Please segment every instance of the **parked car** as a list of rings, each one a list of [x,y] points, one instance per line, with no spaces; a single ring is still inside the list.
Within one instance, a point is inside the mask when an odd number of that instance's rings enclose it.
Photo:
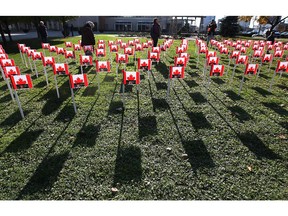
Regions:
[[[280,32],[280,37],[283,38],[288,38],[288,32],[282,32],[281,34]]]
[[[253,34],[252,37],[265,37],[265,35],[257,33],[255,34]]]

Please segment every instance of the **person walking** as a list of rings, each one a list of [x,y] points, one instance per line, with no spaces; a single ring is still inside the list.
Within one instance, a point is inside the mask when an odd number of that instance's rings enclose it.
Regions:
[[[152,39],[153,39],[153,47],[156,47],[158,43],[158,38],[159,40],[161,30],[160,26],[159,21],[156,17],[153,21],[153,26],[152,26],[150,34]]]
[[[74,31],[74,27],[72,23],[70,27],[71,35],[74,36],[73,29]]]
[[[87,21],[83,28],[82,27],[81,36],[81,44],[82,48],[84,46],[92,45],[94,49],[95,42],[95,39],[93,31],[94,25],[95,24],[91,21]],[[87,50],[85,53],[85,55],[92,55],[91,51]]]
[[[217,25],[214,19],[208,24],[207,35],[207,48],[211,39],[214,39],[215,31],[217,27]]]
[[[41,38],[42,43],[46,43],[48,42],[47,38],[48,36],[47,27],[45,26],[43,21],[40,21],[38,29],[39,29],[39,33]]]

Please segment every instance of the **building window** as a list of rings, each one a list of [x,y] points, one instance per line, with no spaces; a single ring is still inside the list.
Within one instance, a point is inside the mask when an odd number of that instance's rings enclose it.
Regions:
[[[132,26],[131,22],[117,22],[116,21],[115,26],[116,31],[130,31],[132,30]]]
[[[139,31],[146,32],[150,31],[151,27],[153,23],[151,22],[138,22],[138,26],[137,30]]]

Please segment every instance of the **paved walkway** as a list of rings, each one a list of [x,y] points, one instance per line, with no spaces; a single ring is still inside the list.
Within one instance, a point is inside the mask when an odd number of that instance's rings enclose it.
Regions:
[[[37,38],[37,33],[36,31],[32,31],[27,33],[25,33],[22,31],[23,32],[11,33],[12,38],[14,41],[24,39],[28,39]],[[63,35],[61,31],[60,30],[58,31],[48,31],[48,38],[51,37],[62,37],[63,39]],[[74,31],[74,36],[79,36],[78,31]],[[9,39],[8,34],[5,34],[6,40],[9,41]],[[2,42],[2,38],[0,35],[0,42]],[[71,32],[70,35],[71,37]]]

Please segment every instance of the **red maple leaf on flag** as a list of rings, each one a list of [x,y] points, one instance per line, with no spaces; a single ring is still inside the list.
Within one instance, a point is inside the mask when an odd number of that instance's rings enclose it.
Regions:
[[[60,65],[57,69],[57,71],[64,71],[66,70],[62,67]]]
[[[145,62],[142,62],[141,65],[141,67],[145,67],[149,65]]]
[[[127,79],[129,80],[127,81],[131,81],[135,80],[135,78],[131,73],[130,75]]]
[[[213,72],[218,73],[220,73],[221,69],[220,71],[219,67],[216,67]]]
[[[281,64],[283,65],[279,65],[279,70],[284,71],[285,71],[287,67],[286,66],[285,64]]]
[[[247,72],[254,72],[255,70],[256,69],[252,66],[249,68],[248,68]]]
[[[5,62],[5,65],[3,66],[11,66],[10,62]]]
[[[179,77],[181,74],[181,72],[176,69],[173,73],[173,75]]]
[[[53,64],[53,63],[49,58],[47,61],[46,59],[46,64]]]
[[[76,84],[79,84],[84,83],[84,80],[80,79],[80,77],[76,77],[78,78],[74,80],[75,85]]]
[[[12,69],[11,68],[8,72],[8,74],[12,74],[10,75],[14,74],[17,74],[16,71],[15,71]]]
[[[26,81],[21,78],[17,80],[19,81],[16,82],[17,85],[25,85],[26,83]]]
[[[91,61],[87,58],[84,58],[83,61],[85,63],[89,63]]]

